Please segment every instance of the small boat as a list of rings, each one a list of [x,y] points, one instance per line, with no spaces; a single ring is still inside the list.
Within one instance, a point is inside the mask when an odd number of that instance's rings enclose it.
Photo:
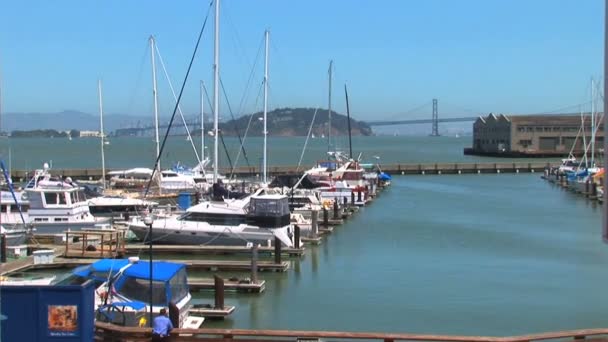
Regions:
[[[19,228],[19,226],[15,226],[14,228],[6,228],[0,224],[0,234],[5,236],[7,246],[15,246],[22,245],[26,242],[27,238],[27,230],[24,228]]]
[[[95,294],[96,320],[127,326],[141,326],[149,317],[150,309],[155,317],[162,308],[169,308],[169,316],[178,322],[173,322],[175,327],[191,327],[198,328],[204,321],[203,317],[190,315],[192,297],[189,291],[187,275],[185,264],[161,261],[152,261],[152,273],[150,273],[150,263],[146,261],[141,261],[136,256],[128,259],[102,259],[90,265],[78,267],[72,271],[74,275],[95,281],[97,287]],[[150,294],[152,290],[153,298],[150,304]],[[153,289],[148,287],[152,279]]]
[[[0,276],[0,286],[12,286],[49,285],[56,279],[56,275],[50,276],[33,276],[25,274],[16,274],[12,276]]]

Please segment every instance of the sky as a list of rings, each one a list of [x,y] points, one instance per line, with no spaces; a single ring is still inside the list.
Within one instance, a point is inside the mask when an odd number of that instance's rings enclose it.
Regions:
[[[334,60],[333,109],[345,113],[344,87],[347,83],[352,117],[364,120],[430,118],[432,98],[438,98],[440,118],[496,113],[534,113],[557,110],[589,101],[590,79],[602,77],[604,4],[602,0],[342,0],[222,0],[220,20],[220,74],[229,100],[221,99],[222,118],[228,118],[230,107],[234,116],[262,109],[263,41],[264,29],[270,29],[269,68],[269,107],[328,107],[328,61]],[[89,1],[75,0],[0,1],[0,76],[3,112],[57,112],[67,109],[98,113],[97,80],[102,78],[104,112],[149,116],[153,107],[149,35],[155,35],[159,50],[175,89],[179,91],[200,30],[208,12],[210,0]],[[204,81],[211,97],[213,92],[213,14],[212,10],[182,98],[182,109],[189,114],[200,112],[199,83]],[[161,116],[171,115],[174,102],[157,55],[157,72]]]

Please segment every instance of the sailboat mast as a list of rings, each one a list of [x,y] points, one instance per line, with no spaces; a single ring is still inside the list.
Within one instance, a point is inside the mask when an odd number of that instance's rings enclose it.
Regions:
[[[154,112],[155,128],[156,157],[158,158],[158,163],[157,165],[159,171],[160,169],[160,157],[159,159],[160,151],[159,129],[158,108],[157,83],[156,71],[155,56],[155,52],[156,50],[155,45],[155,41],[154,36],[150,36],[149,40],[150,42],[151,55],[152,69],[153,93]]]
[[[268,93],[268,60],[269,32],[267,29],[265,32],[265,55],[264,78],[264,98],[263,121],[263,133],[264,137],[263,148],[263,179],[262,177],[263,184],[267,184],[267,137],[268,133],[267,128],[267,115]]]
[[[331,121],[331,106],[332,84],[332,78],[333,60],[330,60],[328,75],[329,82],[328,101],[328,151],[331,150],[331,132],[332,128]]]
[[[608,82],[606,82],[608,75],[608,1],[605,1],[604,24],[604,79],[603,97],[605,102],[608,98]],[[608,206],[604,205],[603,208],[602,222],[603,238],[604,242],[608,242]],[[604,171],[608,170],[608,140],[604,136],[603,143],[604,150],[603,155],[603,161]],[[608,115],[606,115],[606,109],[608,106],[604,105],[603,125],[604,131],[608,129]],[[603,181],[604,185],[608,184],[608,172],[604,172]],[[605,204],[608,200],[608,191],[603,191],[603,201]]]
[[[201,124],[200,122],[201,128],[201,161],[205,161],[205,139],[204,118],[204,83],[201,79],[200,84],[200,104],[201,118],[200,116]]]
[[[594,103],[595,99],[594,97],[595,93],[594,86],[595,88],[593,77],[591,80],[591,144],[590,142],[591,148],[591,164],[590,162],[591,167],[595,167],[595,162],[594,158],[595,152],[595,116],[594,112],[595,110]]]
[[[215,23],[214,56],[214,102],[213,106],[214,116],[214,165],[213,182],[216,183],[218,179],[218,171],[219,165],[218,161],[219,157],[218,141],[219,133],[219,66],[219,22],[220,0],[215,0]]]
[[[348,127],[349,147],[349,154],[350,158],[354,158],[353,155],[352,147],[351,128],[350,116],[349,103],[347,88],[347,86],[345,83],[344,87],[346,100],[347,116]]]
[[[98,81],[98,94],[99,102],[100,124],[100,136],[101,152],[102,174],[102,185],[105,190],[106,183],[105,164],[104,141],[105,137],[104,133],[103,116],[103,111],[102,88],[102,83],[100,78]]]

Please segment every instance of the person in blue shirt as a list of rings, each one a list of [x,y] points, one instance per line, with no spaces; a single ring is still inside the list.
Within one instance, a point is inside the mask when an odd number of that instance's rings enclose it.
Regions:
[[[172,322],[170,320],[167,316],[166,308],[160,309],[160,314],[154,319],[153,324],[153,328],[152,341],[169,341],[169,336],[170,332],[173,328]]]

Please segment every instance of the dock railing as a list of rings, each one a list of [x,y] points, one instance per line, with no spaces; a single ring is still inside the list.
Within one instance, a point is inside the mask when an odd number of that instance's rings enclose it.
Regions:
[[[171,334],[171,341],[214,341],[233,342],[288,341],[293,342],[297,341],[324,340],[355,341],[359,340],[391,342],[398,341],[442,341],[463,342],[467,341],[476,342],[524,342],[562,339],[583,340],[589,337],[594,341],[608,341],[608,328],[600,329],[583,329],[503,337],[481,336],[433,335],[429,334],[385,333],[315,331],[277,330],[214,329],[174,329]],[[106,323],[96,322],[95,336],[98,341],[151,341],[151,328],[124,327]]]

